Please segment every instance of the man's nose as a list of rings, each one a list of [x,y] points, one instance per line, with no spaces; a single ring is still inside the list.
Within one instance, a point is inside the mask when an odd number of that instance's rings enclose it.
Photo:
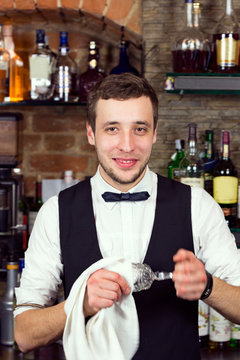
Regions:
[[[129,152],[133,151],[134,147],[134,135],[130,132],[123,132],[119,140],[119,148],[120,150],[125,152]]]

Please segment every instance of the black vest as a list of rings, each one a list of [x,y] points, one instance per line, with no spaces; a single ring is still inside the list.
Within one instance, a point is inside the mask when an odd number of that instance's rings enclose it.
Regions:
[[[134,358],[136,360],[200,360],[200,352],[198,338],[198,301],[187,301],[176,297],[174,286],[171,280],[155,282],[149,290],[134,294],[139,319],[140,333],[140,346]],[[90,180],[88,179],[61,192],[59,196],[60,241],[64,268],[64,281],[65,296],[67,297],[74,282],[84,270],[95,262],[102,258],[98,244],[92,204]],[[171,271],[174,269],[173,256],[180,247],[193,252],[193,242],[191,220],[191,194],[190,187],[168,179],[158,175],[158,191],[155,218],[150,242],[144,262],[151,266],[153,270]]]

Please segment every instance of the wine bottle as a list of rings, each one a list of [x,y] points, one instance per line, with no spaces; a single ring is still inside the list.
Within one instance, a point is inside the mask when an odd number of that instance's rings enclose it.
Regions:
[[[89,92],[96,83],[96,82],[102,78],[103,78],[104,74],[100,69],[99,66],[99,49],[95,41],[90,41],[89,44],[88,64],[88,68],[87,71],[80,75],[78,81],[78,86],[79,98],[80,102],[86,103],[88,94]]]
[[[174,40],[172,47],[173,71],[176,72],[186,73],[193,72],[201,72],[206,71],[209,54],[210,49],[208,43],[205,41],[203,33],[197,28],[193,26],[193,4],[194,0],[185,0],[184,26],[183,30],[179,32]]]
[[[60,34],[60,42],[59,49],[56,61],[56,64],[54,72],[54,86],[55,84],[54,99],[56,101],[67,102],[76,101],[78,98],[76,94],[76,86],[77,70],[77,66],[74,60],[70,57],[69,53],[68,36],[68,32],[62,31]]]
[[[235,227],[237,220],[238,196],[238,175],[237,170],[232,161],[230,157],[230,132],[228,131],[222,130],[221,135],[221,158],[217,164],[214,169],[213,176],[213,195],[214,199],[218,202],[222,209],[229,227]]]
[[[240,325],[232,323],[231,326],[231,334],[230,347],[236,348],[240,348]]]
[[[128,55],[127,50],[129,44],[130,43],[123,39],[122,39],[120,43],[120,48],[119,61],[118,65],[113,68],[110,72],[110,74],[119,74],[123,73],[128,72],[132,73],[136,75],[139,75],[139,73],[136,68],[135,68],[130,64]]]
[[[222,350],[229,347],[230,346],[231,330],[231,323],[219,313],[214,309],[210,306],[209,328],[209,345],[210,349],[220,349]]]
[[[184,140],[176,139],[175,142],[176,151],[173,155],[172,160],[169,162],[168,167],[168,177],[171,179],[177,179],[178,177],[178,170],[180,162],[184,157],[185,156],[184,151]]]
[[[240,40],[238,21],[232,4],[232,0],[226,0],[225,7],[225,12],[214,30],[213,40],[212,69],[216,71],[223,72],[237,72],[239,64],[239,38]]]
[[[213,137],[214,135],[213,130],[206,130],[205,133],[205,148],[203,160],[204,164],[204,188],[212,197],[213,195],[213,170],[216,165],[217,161],[214,157],[213,141]]]
[[[4,48],[4,43],[2,31],[2,24],[0,24],[0,102],[7,101],[11,100],[10,99],[9,94],[9,80],[10,56],[9,52]]]
[[[13,102],[22,101],[27,95],[28,90],[25,86],[24,76],[26,76],[26,71],[23,60],[15,51],[15,45],[13,39],[13,32],[12,25],[8,24],[3,26],[4,45],[6,50],[10,53],[10,64],[9,85],[9,89],[10,101]]]
[[[206,303],[201,300],[199,300],[198,305],[198,323],[199,337],[199,341],[200,347],[206,347],[208,346],[209,336],[209,307]]]
[[[42,195],[42,184],[40,176],[39,175],[35,184],[35,201],[31,205],[29,211],[29,235],[31,234],[36,217],[38,212],[43,204]]]
[[[45,46],[45,31],[39,28],[36,32],[36,45],[34,50],[30,56],[29,60],[30,72],[30,82],[31,80],[30,98],[33,100],[47,100],[51,98],[53,94],[53,87],[51,75],[52,73],[52,62],[53,60],[49,52]]]
[[[192,186],[204,187],[204,173],[203,162],[199,155],[197,147],[197,124],[193,123],[189,124],[188,148],[185,153],[185,157],[180,161],[179,168],[179,172],[180,182]]]

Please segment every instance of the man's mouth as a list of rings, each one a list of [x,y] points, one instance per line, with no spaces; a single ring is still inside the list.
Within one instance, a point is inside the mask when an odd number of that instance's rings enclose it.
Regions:
[[[119,167],[124,168],[130,168],[134,166],[137,162],[137,160],[135,159],[127,159],[117,158],[112,159],[114,160]]]

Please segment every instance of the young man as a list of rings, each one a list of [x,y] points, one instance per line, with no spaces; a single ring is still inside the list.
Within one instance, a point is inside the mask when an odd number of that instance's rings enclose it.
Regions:
[[[15,312],[15,337],[21,350],[25,351],[53,342],[62,336],[66,319],[63,302],[54,306],[58,288],[63,278],[66,299],[74,282],[85,269],[103,257],[122,256],[133,262],[146,262],[153,270],[173,271],[173,279],[153,284],[149,290],[134,294],[140,324],[140,345],[134,359],[148,359],[195,360],[200,359],[198,340],[197,302],[200,298],[234,322],[240,322],[240,262],[234,239],[226,224],[221,208],[203,189],[190,187],[157,175],[148,168],[152,145],[156,142],[158,111],[158,100],[153,90],[146,80],[130,74],[108,76],[98,83],[89,95],[87,110],[87,134],[89,143],[95,146],[99,162],[99,166],[95,176],[68,189],[47,201],[41,209],[34,226],[26,256],[26,265],[17,294],[18,307]],[[130,294],[129,284],[118,274],[101,268],[92,274],[87,281],[83,310],[86,318],[93,315],[103,308],[111,307],[124,294]],[[130,196],[142,196],[142,192],[145,197],[131,202]],[[106,193],[113,192],[113,199],[109,199]]]

